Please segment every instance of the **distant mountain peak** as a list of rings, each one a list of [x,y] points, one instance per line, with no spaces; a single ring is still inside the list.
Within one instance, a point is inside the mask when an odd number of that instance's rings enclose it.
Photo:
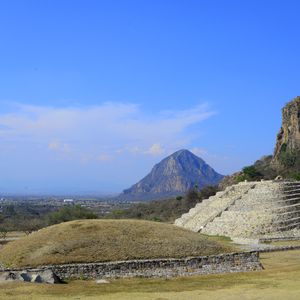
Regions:
[[[202,159],[186,149],[181,149],[170,155],[154,166],[149,174],[130,188],[125,190],[120,196],[121,198],[131,200],[143,200],[164,198],[183,194],[196,185],[200,188],[209,185],[216,185],[224,176],[219,174]]]
[[[182,154],[191,153],[193,153],[186,149],[182,149],[180,150],[179,150],[173,153],[172,155],[174,156],[178,155],[177,156]]]
[[[186,149],[182,149],[180,150],[179,150],[168,156],[170,157],[174,157],[174,158],[176,157],[183,156],[194,155],[195,157],[195,154],[194,154],[190,151]]]

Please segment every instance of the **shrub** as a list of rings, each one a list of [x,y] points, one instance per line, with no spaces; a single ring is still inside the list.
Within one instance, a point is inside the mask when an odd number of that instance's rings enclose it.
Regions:
[[[287,168],[293,167],[295,165],[297,158],[297,154],[293,151],[288,150],[287,145],[286,143],[283,143],[280,150],[279,156],[279,160],[282,165]]]
[[[298,181],[300,181],[300,173],[296,173],[291,176],[293,180],[294,179]]]
[[[103,216],[105,218],[114,218],[119,219],[123,218],[138,219],[142,219],[155,221],[162,222],[172,222],[197,204],[203,200],[208,198],[213,195],[218,191],[217,187],[213,186],[208,186],[199,191],[198,191],[196,186],[187,192],[185,196],[177,196],[176,198],[163,200],[159,200],[136,204],[133,205],[127,209],[120,210],[120,209],[112,211],[110,214]]]
[[[237,183],[247,180],[247,176],[245,174],[241,174],[241,175],[236,176],[235,181]]]
[[[0,238],[4,240],[6,240],[7,235],[8,233],[8,229],[6,227],[2,226],[0,228]]]
[[[51,225],[69,221],[73,220],[84,219],[95,219],[98,217],[94,213],[87,209],[79,205],[74,205],[76,206],[67,206],[63,207],[59,210],[48,215],[48,224]]]
[[[251,165],[253,166],[248,166],[243,168],[243,174],[245,175],[246,179],[253,180],[257,180],[262,178],[262,174],[255,168],[255,166]]]
[[[282,152],[280,155],[279,159],[282,165],[287,168],[295,166],[296,161],[297,157],[297,155],[293,152]]]

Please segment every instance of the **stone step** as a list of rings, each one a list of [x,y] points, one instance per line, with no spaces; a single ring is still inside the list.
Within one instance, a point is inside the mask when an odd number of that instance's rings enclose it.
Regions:
[[[275,201],[271,201],[274,202],[275,204],[277,203],[281,204],[279,203],[290,202],[294,201],[296,202],[300,201],[300,197],[293,197],[295,198],[291,198],[287,199],[283,198],[279,200]]]
[[[300,220],[300,182],[283,182],[265,181],[263,182],[243,182],[232,186],[214,196],[211,201],[205,200],[199,205],[189,211],[189,213],[183,215],[184,222],[181,223],[183,227],[196,231],[200,231],[207,234],[212,234],[232,236],[240,236],[244,237],[264,235],[293,227]]]
[[[299,187],[287,188],[288,189],[283,188],[282,192],[285,193],[295,192],[299,192],[300,190],[300,185]]]
[[[300,197],[300,193],[291,193],[289,194],[284,194],[281,196],[285,199],[293,198]]]
[[[224,226],[224,224],[222,224],[218,227],[219,226],[215,226],[212,228],[204,228],[202,231],[203,233],[211,235],[229,236],[232,237],[241,237],[258,236],[270,233],[270,229],[269,231],[268,228],[264,228],[261,226],[249,226],[245,225],[239,226],[237,228],[236,224],[235,224]]]
[[[191,218],[199,212],[204,207],[208,205],[208,203],[212,202],[213,201],[217,198],[216,196],[212,196],[208,199],[206,199],[199,203],[197,203],[195,207],[190,209],[189,212],[186,213],[182,215],[179,219],[175,220],[175,224],[177,225],[181,225],[182,224],[186,221]]]
[[[230,207],[230,210],[252,210],[257,208],[262,209],[282,209],[290,207],[288,206],[294,207],[292,206],[297,206],[300,202],[300,198],[295,198],[286,200],[268,201],[271,199],[265,200],[267,201],[258,202],[254,200],[252,201],[246,196],[245,196],[242,202],[237,201],[234,206]]]
[[[292,228],[300,228],[300,222],[296,222],[292,224],[290,224],[286,226],[277,227],[277,230],[288,230]]]
[[[261,219],[266,222],[261,224],[250,222],[254,219],[242,220],[238,219],[234,220],[230,219],[225,219],[217,218],[214,222],[210,223],[202,230],[203,233],[210,234],[215,234],[217,233],[222,235],[226,235],[225,233],[231,232],[232,235],[239,236],[247,236],[250,231],[254,234],[265,234],[274,231],[274,227],[277,224],[283,224],[283,221],[271,222],[274,224],[271,228],[268,224],[265,219]],[[289,220],[290,221],[283,226],[288,226],[296,220],[299,220],[299,216],[298,218],[294,218]]]
[[[237,187],[237,185],[233,186],[223,197],[216,199],[203,208],[196,214],[184,223],[184,227],[191,230],[196,231],[200,230],[209,222],[210,222],[219,215],[226,209],[234,202],[241,197],[240,194],[241,190],[244,193],[254,186],[253,184],[242,185]],[[234,195],[240,195],[237,197]]]
[[[285,181],[285,182],[281,184],[284,186],[290,186],[299,185],[300,187],[300,181]]]
[[[300,202],[295,204],[289,205],[287,205],[278,207],[274,207],[272,210],[276,211],[281,210],[285,210],[297,208],[299,205],[300,207]]]
[[[298,217],[289,218],[285,220],[282,220],[274,221],[273,224],[288,223],[292,221],[292,222],[296,220],[300,220],[300,216],[296,216]]]
[[[260,207],[256,206],[244,207],[239,206],[239,204],[233,205],[235,206],[230,207],[229,211],[235,212],[233,211],[240,212],[250,211],[254,211],[258,210],[260,212],[269,213],[267,214],[274,213],[275,213],[279,215],[286,213],[291,213],[295,211],[295,208],[297,211],[299,206],[300,208],[300,202],[295,204],[282,206],[275,207],[277,206],[266,206]],[[282,213],[279,211],[283,210],[284,212]]]
[[[220,201],[220,199],[224,199],[224,195],[228,195],[232,194],[233,190],[234,190],[233,187],[228,187],[224,190],[226,191],[217,192],[216,195],[212,196],[208,199],[203,200],[201,203],[199,203],[187,213],[183,214],[179,219],[175,220],[175,225],[185,227],[185,224],[192,220],[194,216],[198,214],[204,207],[208,207],[213,203],[217,201]],[[187,225],[187,228],[191,226]]]
[[[282,194],[283,193],[298,192],[300,189],[300,184],[299,186],[285,187],[287,186],[282,187],[281,190]]]
[[[283,216],[288,216],[294,214],[300,214],[300,207],[295,210],[287,211],[286,211],[282,213],[278,213],[279,218],[280,217]]]

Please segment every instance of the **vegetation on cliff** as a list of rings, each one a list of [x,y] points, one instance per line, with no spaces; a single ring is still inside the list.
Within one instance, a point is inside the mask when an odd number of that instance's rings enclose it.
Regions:
[[[281,175],[288,178],[300,179],[300,97],[298,96],[288,103],[286,105],[282,110],[282,125],[279,132],[277,136],[276,144],[274,154],[271,162],[271,166]]]
[[[279,175],[285,179],[296,180],[300,180],[300,95],[285,105],[285,106],[282,110],[282,125],[277,136],[275,149],[273,155],[265,156],[250,166],[243,168],[243,170],[230,176],[226,176],[220,183],[219,186],[222,190],[227,186],[246,180],[250,181],[254,180],[267,179],[265,180],[273,179]]]

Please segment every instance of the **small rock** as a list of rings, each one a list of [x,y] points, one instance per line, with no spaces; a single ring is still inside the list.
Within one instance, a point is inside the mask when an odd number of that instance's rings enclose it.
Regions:
[[[31,282],[38,283],[43,283],[44,282],[42,278],[39,274],[33,274],[32,277]]]
[[[0,277],[1,277],[1,281],[13,281],[17,279],[17,275],[13,272],[3,272]]]
[[[63,282],[62,281],[53,271],[49,269],[50,270],[44,270],[41,274],[43,281],[43,282],[51,284],[59,283]]]
[[[32,278],[27,272],[22,272],[20,273],[19,274],[19,280],[27,282],[31,282]]]
[[[42,283],[47,283],[51,284],[58,283],[62,283],[62,280],[51,270],[41,270],[33,272],[27,271],[10,271],[0,272],[0,282],[7,281],[21,281],[25,282]]]
[[[96,283],[99,284],[106,284],[110,283],[108,280],[104,279],[100,279],[96,280]]]

